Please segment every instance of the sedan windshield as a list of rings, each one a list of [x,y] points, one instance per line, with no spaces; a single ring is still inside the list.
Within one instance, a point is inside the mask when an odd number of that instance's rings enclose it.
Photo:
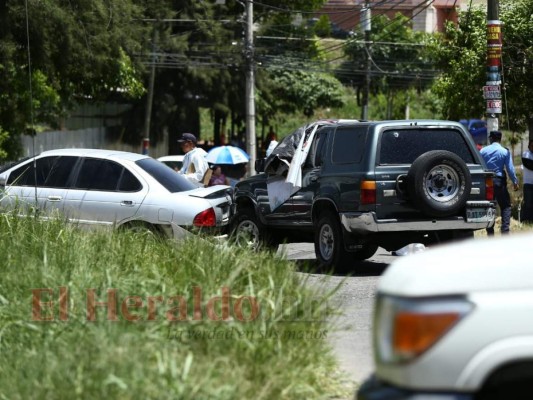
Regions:
[[[173,193],[192,190],[198,187],[181,175],[162,163],[152,158],[146,158],[135,162],[137,164],[155,179],[170,192]]]

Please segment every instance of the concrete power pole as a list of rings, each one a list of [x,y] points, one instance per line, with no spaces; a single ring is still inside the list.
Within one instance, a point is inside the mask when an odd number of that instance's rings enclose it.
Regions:
[[[370,88],[371,78],[371,64],[370,45],[371,23],[371,10],[368,2],[366,2],[364,7],[362,11],[362,27],[365,34],[366,67],[365,80],[363,95],[362,109],[362,113],[361,120],[368,120],[368,108]]]
[[[250,0],[246,0],[246,33],[245,54],[247,63],[246,68],[246,148],[250,158],[248,165],[248,171],[249,175],[255,175],[255,164],[257,151],[256,146],[255,119],[255,105],[254,88],[255,84],[254,75],[254,54],[253,31],[253,2]]]
[[[499,130],[499,117],[502,112],[501,87],[501,73],[502,39],[501,21],[499,19],[499,0],[487,0],[487,63],[486,86],[483,87],[484,97],[486,101],[487,131]]]
[[[151,68],[150,73],[149,86],[147,96],[147,101],[144,122],[144,135],[142,149],[142,154],[149,155],[150,135],[150,129],[152,109],[154,90],[155,77],[157,40],[158,40],[158,27],[155,23],[153,32],[152,55]]]

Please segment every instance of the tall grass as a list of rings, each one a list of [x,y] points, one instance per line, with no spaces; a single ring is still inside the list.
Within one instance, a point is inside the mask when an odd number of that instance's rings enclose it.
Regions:
[[[42,222],[31,218],[21,219],[0,215],[0,399],[110,398],[131,399],[279,399],[328,398],[339,388],[331,376],[335,364],[325,340],[328,328],[324,322],[328,303],[326,298],[305,288],[295,277],[293,264],[266,253],[258,255],[195,238],[182,242],[163,241],[148,235],[119,232],[80,232],[58,221]],[[96,307],[96,321],[87,321],[88,289],[94,289],[97,301],[106,302],[108,289],[116,289],[117,321],[108,320],[107,307]],[[222,295],[222,287],[231,292],[230,317],[224,321],[213,321],[207,314],[209,300]],[[260,310],[253,322],[243,322],[235,312],[237,302],[243,295],[256,299]],[[166,302],[175,295],[182,296],[187,306],[186,321],[169,321],[167,311],[179,304]],[[35,293],[40,293],[41,318],[53,317],[54,321],[37,321],[32,313]],[[140,296],[142,308],[128,307],[125,315],[120,307],[127,296]],[[162,296],[155,313],[150,315],[147,305],[150,297]],[[250,301],[241,301],[244,319],[253,315]],[[60,287],[69,292],[62,315],[59,299]],[[201,289],[201,309],[195,311],[194,297]],[[222,314],[221,301],[216,302],[215,317]],[[53,293],[35,292],[39,288],[51,288]],[[140,319],[134,323],[126,319],[136,314]]]

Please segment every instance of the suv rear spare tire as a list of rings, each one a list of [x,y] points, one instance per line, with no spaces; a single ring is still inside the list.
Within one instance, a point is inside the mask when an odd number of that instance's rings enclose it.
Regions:
[[[465,205],[471,190],[471,177],[468,169],[464,161],[454,153],[442,150],[433,150],[420,155],[412,164],[407,176],[407,182],[409,195],[414,204],[424,213],[429,216],[444,217],[459,213]]]

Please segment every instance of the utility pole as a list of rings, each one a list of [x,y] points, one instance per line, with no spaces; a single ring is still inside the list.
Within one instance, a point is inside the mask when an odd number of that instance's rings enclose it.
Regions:
[[[255,164],[257,151],[256,146],[255,119],[255,101],[254,88],[255,84],[254,77],[254,54],[253,31],[253,4],[252,0],[246,0],[246,41],[245,46],[246,68],[246,146],[247,152],[250,157],[248,165],[248,172],[250,176],[255,174]]]
[[[147,100],[144,123],[144,135],[142,149],[142,154],[148,155],[149,151],[150,137],[150,128],[152,108],[155,77],[156,51],[156,44],[158,37],[158,26],[154,25],[152,49],[152,59],[149,82],[149,86],[147,96]]]
[[[364,31],[365,35],[366,66],[365,81],[364,89],[363,93],[362,112],[361,120],[368,120],[368,108],[370,88],[371,76],[371,55],[370,51],[371,19],[371,11],[370,6],[367,0],[361,14],[362,16],[362,27]]]
[[[502,112],[501,87],[501,75],[502,37],[501,22],[499,19],[499,0],[487,0],[487,61],[486,86],[483,87],[484,95],[486,101],[487,133],[495,130],[499,130],[499,116]]]

